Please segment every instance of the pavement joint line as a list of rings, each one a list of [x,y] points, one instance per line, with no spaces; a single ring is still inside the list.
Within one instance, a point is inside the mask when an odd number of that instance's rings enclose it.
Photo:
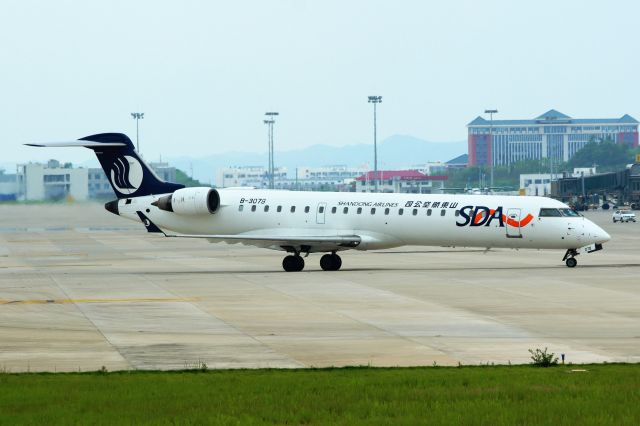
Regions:
[[[74,304],[73,305],[82,315],[94,328],[102,337],[107,344],[114,350],[128,366],[130,370],[131,368],[136,369],[134,365],[128,360],[116,345],[114,345],[104,333],[83,309],[82,309],[80,304]],[[52,276],[51,275],[51,279],[65,296],[67,297],[67,300],[72,300],[67,292],[64,288],[60,283],[56,277]]]
[[[187,302],[187,303],[200,300],[197,298],[192,298],[174,297],[172,298],[116,298],[74,299],[39,299],[17,300],[12,300],[0,299],[0,305],[26,305],[49,304],[76,304],[99,303],[146,303],[169,302]]]
[[[404,340],[425,348],[439,352],[442,355],[455,359],[455,357],[450,353],[434,346],[418,341],[414,337],[400,334],[400,333],[381,327],[368,321],[357,318],[339,309],[328,308],[327,309],[337,315],[359,324],[369,327],[376,330],[384,335]],[[293,295],[273,287],[273,284],[266,284],[265,287],[282,294],[295,300],[298,300],[319,308],[327,306],[315,302],[312,302],[299,296]],[[359,284],[349,280],[342,280],[350,285],[362,288],[374,288],[378,291],[386,293],[392,293],[386,290],[382,290],[374,286]],[[423,304],[426,302],[404,295],[399,297]],[[250,280],[246,280],[255,285],[257,284]]]
[[[190,302],[196,309],[205,314],[219,321],[240,334],[254,341],[260,345],[268,348],[275,353],[280,355],[292,362],[297,364],[302,367],[307,367],[304,363],[299,360],[294,358],[288,354],[277,350],[269,344],[259,339],[258,337],[246,332],[237,326],[230,323],[211,312],[205,309],[197,303],[191,303],[192,302],[197,302],[203,299],[199,298],[192,298]],[[160,283],[156,283],[148,278],[143,276],[145,280],[167,292],[175,295],[174,291],[168,289]],[[250,282],[252,285],[256,285],[254,283]]]

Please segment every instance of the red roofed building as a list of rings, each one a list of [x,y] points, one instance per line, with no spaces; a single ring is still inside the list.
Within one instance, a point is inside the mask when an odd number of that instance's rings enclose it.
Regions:
[[[370,171],[355,179],[356,181],[356,192],[374,192],[377,179],[379,182],[379,192],[396,193],[420,193],[425,194],[439,192],[448,178],[448,176],[436,175],[428,176],[416,170],[386,170],[377,172]]]

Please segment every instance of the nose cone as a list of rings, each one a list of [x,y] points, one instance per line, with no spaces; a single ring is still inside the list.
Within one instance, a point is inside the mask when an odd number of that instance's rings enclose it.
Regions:
[[[587,228],[588,236],[589,240],[593,243],[600,244],[607,242],[611,239],[611,236],[599,226],[594,223],[589,221],[589,224]]]

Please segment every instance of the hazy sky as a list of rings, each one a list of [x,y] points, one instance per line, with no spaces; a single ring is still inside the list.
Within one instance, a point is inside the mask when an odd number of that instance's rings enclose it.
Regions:
[[[22,142],[68,140],[103,131],[125,132],[135,139],[135,124],[129,115],[133,110],[146,112],[141,125],[141,148],[147,158],[185,155],[194,157],[232,150],[259,151],[266,148],[266,130],[262,121],[265,110],[277,110],[281,114],[276,125],[276,148],[282,151],[315,144],[343,145],[371,141],[372,114],[366,95],[383,95],[379,111],[379,137],[406,134],[433,141],[465,140],[467,123],[488,107],[496,107],[500,118],[531,118],[553,107],[573,117],[619,117],[626,112],[640,119],[638,72],[639,23],[640,1],[306,1],[299,0],[239,1],[54,1],[0,0],[0,162],[50,158],[79,161],[89,158],[89,151],[59,150],[46,152],[20,146]]]

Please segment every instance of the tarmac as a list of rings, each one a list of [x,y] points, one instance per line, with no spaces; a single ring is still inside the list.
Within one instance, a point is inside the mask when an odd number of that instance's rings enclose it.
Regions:
[[[567,268],[562,261],[563,251],[546,251],[426,247],[408,247],[377,252],[342,252],[343,270],[336,272],[320,271],[318,254],[308,256],[304,273],[284,273],[281,268],[282,253],[239,245],[211,244],[204,240],[170,239],[147,233],[142,225],[107,213],[100,204],[0,205],[0,371],[70,371],[148,369],[219,368],[289,368],[362,365],[391,366],[529,363],[529,349],[546,348],[573,363],[602,362],[640,362],[640,223],[612,224],[610,211],[585,213],[613,236],[603,251],[579,256],[577,268]]]

